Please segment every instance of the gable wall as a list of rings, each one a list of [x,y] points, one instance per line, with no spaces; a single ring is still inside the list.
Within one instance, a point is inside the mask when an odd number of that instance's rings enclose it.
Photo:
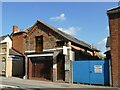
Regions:
[[[1,43],[8,42],[9,44],[9,50],[12,46],[12,41],[8,35],[2,42],[1,40]]]
[[[43,49],[49,49],[57,47],[56,42],[57,40],[61,40],[64,39],[57,34],[52,31],[48,28],[47,28],[42,25],[38,25],[37,29],[36,27],[34,31],[29,34],[25,41],[25,51],[28,51],[35,50],[35,44],[36,46],[35,37],[38,36],[43,36]]]

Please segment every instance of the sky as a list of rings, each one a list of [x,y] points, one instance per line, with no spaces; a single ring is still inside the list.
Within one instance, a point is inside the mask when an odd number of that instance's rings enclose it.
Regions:
[[[46,23],[55,27],[77,38],[78,39],[86,42],[97,47],[97,48],[101,50],[101,53],[105,52],[105,47],[106,37],[109,36],[109,30],[108,17],[106,13],[107,10],[114,7],[118,6],[118,3],[116,2],[2,2],[2,35],[11,34],[12,32],[12,26],[14,25],[18,25],[19,29],[25,29],[31,26],[39,19]],[[1,29],[1,25],[0,27]]]

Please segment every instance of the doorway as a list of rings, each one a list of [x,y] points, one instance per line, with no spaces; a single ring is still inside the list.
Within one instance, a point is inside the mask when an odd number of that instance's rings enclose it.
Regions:
[[[65,56],[63,54],[59,54],[57,57],[57,80],[61,80],[65,81]]]

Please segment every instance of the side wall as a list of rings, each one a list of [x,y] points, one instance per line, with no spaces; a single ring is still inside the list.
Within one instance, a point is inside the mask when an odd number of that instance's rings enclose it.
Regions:
[[[111,42],[111,50],[112,64],[112,76],[113,86],[118,87],[119,86],[120,88],[120,64],[119,66],[120,62],[120,47],[119,49],[120,45],[120,24],[119,26],[120,22],[120,16],[118,13],[116,14],[109,15],[109,19],[110,31],[110,36],[111,40],[110,38]]]

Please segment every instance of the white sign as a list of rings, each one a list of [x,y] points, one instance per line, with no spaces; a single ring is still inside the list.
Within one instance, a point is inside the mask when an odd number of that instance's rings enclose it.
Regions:
[[[97,73],[102,73],[102,65],[94,65],[94,72]]]
[[[66,55],[67,55],[67,47],[65,46],[63,46],[63,54]]]

